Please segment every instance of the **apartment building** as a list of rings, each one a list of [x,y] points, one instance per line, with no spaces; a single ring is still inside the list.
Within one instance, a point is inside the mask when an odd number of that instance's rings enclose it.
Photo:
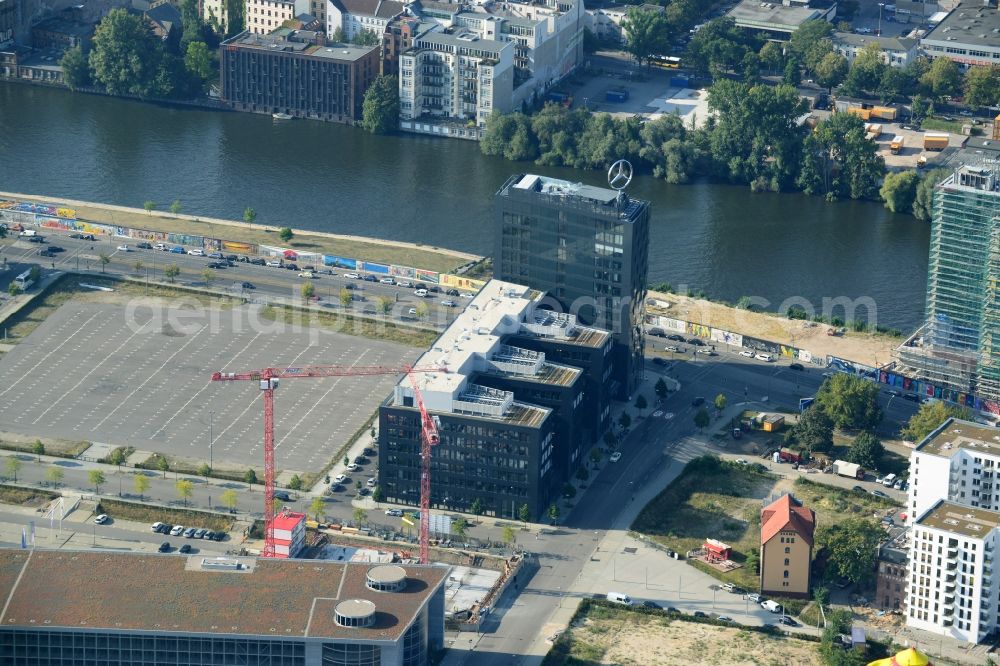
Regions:
[[[282,27],[285,21],[289,21],[303,15],[310,15],[311,5],[310,0],[246,0],[245,11],[245,24],[246,30],[253,34],[266,35],[277,29]]]
[[[984,2],[960,2],[953,10],[919,41],[925,54],[933,58],[945,57],[963,66],[992,66],[1000,64],[1000,17],[995,0],[988,0]]]
[[[202,15],[202,20],[212,27],[217,32],[224,35],[226,33],[228,25],[228,8],[231,0],[202,0],[200,4]]]
[[[1000,403],[1000,174],[995,163],[980,165],[962,165],[935,187],[931,233],[925,325],[895,351],[902,374],[938,387],[942,397],[966,405],[973,396],[996,406]]]
[[[871,44],[877,45],[881,58],[884,63],[893,67],[902,68],[916,59],[919,55],[919,40],[900,37],[892,37],[858,34],[847,32],[834,32],[831,38],[835,50],[846,57],[848,61],[852,63],[859,53]]]
[[[761,593],[768,595],[795,598],[809,598],[812,553],[815,527],[815,512],[805,506],[791,495],[787,494],[763,508],[761,515],[760,576]]]
[[[994,577],[994,556],[1000,537],[1000,513],[953,502],[939,498],[928,511],[922,513],[913,525],[909,564],[909,591],[907,597],[907,625],[977,644],[997,628],[1000,587]]]
[[[468,512],[478,499],[486,515],[514,519],[526,504],[533,519],[542,519],[571,473],[582,462],[580,441],[591,435],[583,433],[585,398],[584,369],[550,360],[546,352],[519,346],[520,339],[531,338],[544,349],[546,341],[552,346],[572,344],[593,349],[604,355],[611,345],[608,333],[579,325],[573,316],[554,314],[540,307],[544,294],[521,285],[491,280],[415,364],[443,368],[448,372],[425,372],[414,375],[427,411],[439,421],[440,443],[433,447],[431,505],[436,508]],[[380,435],[379,487],[388,502],[419,505],[421,469],[420,416],[410,378],[403,378],[379,413]]]
[[[514,45],[510,42],[488,40],[467,29],[455,26],[441,31],[431,31],[414,37],[412,48],[400,55],[400,116],[405,121],[423,118],[453,120],[485,128],[486,119],[495,111],[505,113],[512,110],[514,71]]]
[[[407,3],[390,0],[327,0],[325,13],[326,17],[327,35],[333,35],[338,28],[343,30],[343,40],[352,41],[365,30],[375,34],[380,40],[390,22],[404,13]]]
[[[548,292],[554,308],[576,315],[582,323],[611,331],[613,338],[611,381],[613,395],[627,400],[641,380],[644,366],[643,307],[647,286],[649,221],[650,211],[649,201],[632,198],[623,192],[532,174],[517,174],[508,179],[495,197],[496,219],[494,269],[496,277]]]

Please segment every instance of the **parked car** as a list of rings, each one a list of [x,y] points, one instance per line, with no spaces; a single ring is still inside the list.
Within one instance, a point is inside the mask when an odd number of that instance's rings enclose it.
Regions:
[[[95,517],[94,522],[96,524],[102,525],[108,523],[109,519],[108,515],[104,514],[101,514]]]
[[[334,478],[334,482],[339,483],[343,483],[347,480],[347,476],[343,474],[339,474]]]
[[[246,290],[254,290],[255,286],[251,283],[246,281],[242,282],[234,283],[234,287],[239,288]]]
[[[623,454],[619,451],[614,451],[609,458],[610,462],[615,463],[619,462]]]
[[[681,336],[677,334],[671,334],[666,336],[669,340],[680,342],[683,342],[685,339]]]
[[[207,268],[220,269],[227,269],[229,266],[228,262],[222,261],[215,261],[207,264]]]
[[[223,541],[226,537],[226,533],[221,531],[219,531],[214,533],[212,540],[219,542]]]
[[[48,249],[49,252],[56,253],[60,253],[66,251],[61,246],[53,245],[49,245],[47,249]]]
[[[183,544],[180,548],[178,552],[181,554],[188,554],[192,552],[192,548],[190,544]]]
[[[731,617],[723,615],[720,615],[715,619],[719,621],[730,622],[734,622],[734,621]]]
[[[751,593],[747,595],[747,599],[752,602],[759,604],[766,600],[758,593]]]
[[[753,358],[766,362],[772,362],[774,359],[770,354],[764,353],[755,353]]]
[[[905,482],[903,479],[897,479],[893,485],[893,489],[902,491]]]
[[[647,608],[659,610],[663,610],[663,607],[655,601],[647,600],[642,602],[642,606]]]
[[[154,522],[151,526],[151,531],[157,534],[164,525],[164,523],[157,521],[158,522]]]
[[[296,271],[300,270],[296,263],[288,263],[283,265],[283,267],[287,270]]]
[[[172,528],[170,532],[170,536],[180,536],[184,533],[185,529],[183,525],[177,525]]]
[[[447,307],[454,307],[457,305],[454,301],[446,299],[441,301],[441,305]]]
[[[131,251],[130,247],[126,244],[121,245],[117,246],[117,251],[126,253]]]
[[[202,538],[205,540],[212,540],[215,538],[215,534],[217,534],[213,531],[207,530],[203,536]]]
[[[408,288],[412,288],[413,286],[412,282],[411,282],[407,280],[397,280],[396,283],[397,286],[402,287]]]
[[[208,531],[208,530],[204,528],[200,528],[195,531],[193,538],[198,539],[202,539]]]
[[[350,471],[355,471],[359,469],[359,466],[355,463],[352,462],[346,466],[346,469]]]
[[[686,341],[691,345],[700,347],[705,345],[705,343],[701,340],[697,338],[690,338]]]
[[[139,242],[136,246],[138,250],[139,249],[149,250],[153,249],[153,245],[148,242]]]
[[[368,274],[370,275],[366,275],[362,278],[364,281],[371,282],[376,282],[379,280],[373,275]]]
[[[789,367],[791,370],[800,371],[804,371],[804,366],[801,364],[796,362],[790,364]]]
[[[46,248],[38,250],[37,255],[39,256],[46,257],[50,258],[56,256],[53,252]]]
[[[360,275],[356,273],[346,273],[342,276],[348,279],[360,279]]]
[[[83,240],[92,241],[96,240],[95,236],[91,234],[86,234],[74,233],[69,235],[69,238],[79,239]]]
[[[743,357],[751,358],[754,356],[754,352],[751,350],[740,350],[739,355]]]
[[[394,279],[390,277],[385,277],[387,278],[381,278],[379,281],[380,283],[385,284],[392,285],[396,284]]]
[[[702,406],[705,402],[705,398],[701,396],[700,396],[693,398],[692,405],[693,407],[697,407]]]
[[[666,366],[667,362],[664,358],[660,357],[656,357],[653,359],[653,363],[657,365]]]
[[[916,394],[911,393],[907,393],[903,395],[904,400],[915,402],[920,402],[920,397]]]
[[[162,542],[158,548],[158,552],[163,553],[169,552],[171,549],[171,544],[168,542]]]
[[[664,347],[664,351],[673,353],[677,353],[681,351],[680,350],[677,346],[673,345],[668,345]]]
[[[353,463],[360,465],[366,464],[368,462],[369,462],[365,456],[361,455],[354,457]]]
[[[205,253],[203,249],[197,248],[193,248],[195,249],[188,250],[187,254],[193,256],[205,256]]]
[[[265,260],[265,265],[268,267],[273,267],[278,268],[282,267],[283,261],[278,259]]]
[[[400,517],[403,515],[403,511],[401,509],[391,508],[385,510],[385,515],[393,517]]]
[[[293,501],[293,500],[289,493],[285,491],[276,491],[273,493],[273,497],[282,501]]]
[[[707,348],[698,349],[696,353],[703,355],[710,356],[718,356],[717,352]]]
[[[461,294],[460,293],[457,289],[451,288],[446,291],[446,295],[451,296],[458,296]]]
[[[708,616],[707,614],[701,611],[694,611],[693,615],[694,617],[703,618],[707,618]]]
[[[186,529],[182,533],[184,538],[193,538],[197,530],[197,528],[190,527]]]
[[[222,253],[218,252],[211,252],[206,255],[209,258],[218,259],[222,259],[224,258]]]
[[[175,247],[170,248],[169,252],[171,253],[180,254],[184,254],[185,252],[184,248],[181,246],[173,246]]]
[[[882,498],[888,498],[888,495],[881,491],[876,489],[877,490],[874,490],[870,491],[873,496],[876,496]]]
[[[265,259],[260,257],[250,258],[248,263],[252,265],[265,266],[267,263]]]
[[[370,488],[366,487],[360,487],[357,492],[358,496],[366,496],[370,493]]]
[[[298,277],[309,279],[316,279],[318,276],[314,273],[310,271],[303,271],[298,273]]]
[[[779,623],[787,626],[794,627],[799,626],[798,622],[786,615],[782,615],[778,620]]]

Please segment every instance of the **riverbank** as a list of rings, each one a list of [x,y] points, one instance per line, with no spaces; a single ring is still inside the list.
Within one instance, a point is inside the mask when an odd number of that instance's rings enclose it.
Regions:
[[[278,226],[186,214],[157,211],[147,212],[143,209],[93,202],[0,191],[0,198],[52,204],[75,209],[78,219],[82,220],[161,232],[220,238],[235,241],[292,248],[303,252],[312,252],[347,257],[362,257],[369,261],[387,264],[409,266],[447,274],[462,265],[481,260],[481,256],[455,250],[406,242],[324,232],[293,229],[294,237],[286,244],[278,238]]]

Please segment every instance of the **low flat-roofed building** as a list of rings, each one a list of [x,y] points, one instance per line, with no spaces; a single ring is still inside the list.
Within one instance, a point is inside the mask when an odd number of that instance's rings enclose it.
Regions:
[[[0,549],[0,597],[3,609],[0,630],[0,660],[5,666],[167,664],[221,665],[238,663],[250,666],[345,664],[375,666],[425,664],[431,650],[442,648],[444,633],[444,587],[449,567],[374,565],[339,562],[145,554],[120,552],[20,550]]]
[[[962,65],[991,66],[1000,64],[1000,13],[995,5],[991,5],[981,2],[964,2],[959,4],[928,32],[920,41],[924,54],[933,58],[944,57]]]
[[[757,0],[744,0],[728,12],[727,16],[733,19],[738,27],[763,33],[768,38],[780,40],[788,40],[793,32],[808,20],[825,20],[832,23],[836,16],[837,3],[817,1],[811,2],[792,2],[785,4],[779,1],[773,2],[761,2]]]
[[[326,42],[322,33],[282,28],[266,36],[245,32],[223,42],[220,54],[221,99],[235,110],[269,114],[283,113],[298,117],[338,122],[351,123],[361,119],[364,94],[379,71],[379,46],[360,47]]]
[[[883,62],[891,66],[902,68],[917,58],[919,54],[919,40],[906,38],[856,34],[847,32],[835,32],[832,36],[832,40],[835,50],[844,55],[851,63],[863,49],[870,44],[877,44]]]

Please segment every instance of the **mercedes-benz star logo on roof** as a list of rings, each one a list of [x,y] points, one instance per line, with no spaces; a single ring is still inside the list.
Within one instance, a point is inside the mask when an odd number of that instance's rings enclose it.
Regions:
[[[609,186],[614,189],[620,191],[627,187],[631,181],[633,176],[633,167],[627,160],[621,159],[612,164],[607,175]]]

